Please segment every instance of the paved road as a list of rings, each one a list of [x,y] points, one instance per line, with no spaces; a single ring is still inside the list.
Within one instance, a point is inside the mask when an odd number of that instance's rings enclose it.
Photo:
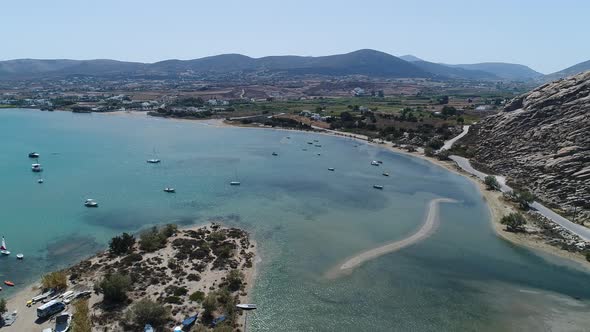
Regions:
[[[542,215],[564,228],[577,235],[585,241],[590,241],[590,229],[588,228],[572,222],[556,213],[550,209],[535,201],[531,205],[532,208]],[[476,176],[482,180],[488,175],[485,173],[475,170],[470,163],[468,159],[454,155],[449,157],[458,164],[457,165],[465,171]],[[500,176],[496,176],[501,186],[501,192],[507,192],[512,191],[512,188],[506,185],[505,177]]]
[[[463,137],[468,133],[470,125],[465,125],[464,124],[462,133],[451,139],[446,141],[441,149],[438,150],[447,150],[451,149],[454,143],[458,140]]]

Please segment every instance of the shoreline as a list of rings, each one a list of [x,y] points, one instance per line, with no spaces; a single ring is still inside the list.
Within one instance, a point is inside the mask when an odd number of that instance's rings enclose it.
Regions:
[[[490,226],[498,237],[513,244],[546,254],[571,261],[590,272],[590,264],[582,254],[578,254],[557,248],[546,243],[540,239],[536,239],[531,235],[516,233],[512,233],[505,231],[505,227],[500,223],[500,219],[504,216],[517,210],[502,199],[502,193],[487,190],[483,182],[478,179],[473,175],[466,172],[459,167],[453,160],[443,161],[433,157],[427,157],[421,151],[413,152],[409,152],[401,148],[392,146],[390,142],[381,144],[374,141],[369,141],[368,137],[364,135],[320,128],[313,128],[309,131],[297,129],[274,127],[270,127],[262,125],[242,125],[229,122],[224,119],[197,119],[163,118],[179,121],[194,121],[204,123],[218,127],[232,127],[246,129],[254,129],[309,133],[336,137],[353,139],[363,143],[384,149],[391,152],[413,157],[423,160],[440,167],[457,175],[467,178],[479,191],[482,198],[486,203],[490,216]],[[114,115],[126,115],[124,111],[108,113]],[[144,113],[145,117],[151,117]],[[140,114],[134,114],[135,117]]]
[[[419,242],[431,236],[439,225],[439,205],[442,203],[457,203],[457,201],[449,198],[436,198],[429,201],[426,211],[424,222],[417,231],[404,239],[398,240],[382,245],[378,247],[361,252],[347,259],[342,263],[328,271],[325,276],[329,279],[334,279],[346,274],[352,273],[353,270],[367,262],[388,254],[392,253]]]
[[[443,161],[433,157],[427,157],[421,152],[409,152],[401,148],[392,146],[390,142],[381,144],[374,141],[369,141],[367,136],[358,134],[322,129],[316,129],[312,131],[305,131],[296,129],[282,128],[277,128],[262,126],[235,126],[222,120],[218,120],[226,126],[242,128],[263,129],[278,130],[291,132],[294,131],[325,135],[344,138],[351,138],[363,143],[377,147],[382,148],[391,152],[413,157],[423,160],[440,167],[457,175],[462,176],[471,181],[474,186],[478,189],[482,198],[486,203],[490,216],[490,226],[498,237],[510,243],[526,248],[531,249],[538,254],[547,254],[558,258],[565,259],[574,263],[585,270],[590,272],[590,262],[581,254],[574,253],[549,245],[542,240],[526,234],[518,233],[513,233],[505,231],[505,226],[500,223],[501,218],[506,215],[513,212],[518,212],[518,210],[503,200],[501,192],[487,190],[484,183],[473,175],[466,172],[459,167],[453,160]]]
[[[41,304],[34,304],[30,307],[26,306],[27,302],[41,292],[41,280],[39,279],[6,298],[7,306],[7,313],[18,312],[18,317],[13,325],[2,327],[2,331],[27,332],[37,332],[44,328],[53,327],[54,321],[48,320],[40,323],[36,322],[36,308]],[[260,262],[257,243],[250,239],[251,235],[247,232],[237,229],[245,234],[248,246],[245,252],[246,256],[251,253],[252,263],[249,268],[242,264],[237,269],[243,273],[243,289],[237,291],[236,296],[239,303],[247,303],[251,298],[256,279],[258,266]],[[170,259],[175,260],[172,250],[172,239],[187,239],[187,232],[197,232],[203,230],[213,231],[217,229],[227,231],[234,228],[213,221],[209,222],[191,225],[177,229],[177,233],[170,238],[166,246],[153,252],[140,252],[143,258],[142,263],[155,258],[164,258],[164,263]],[[187,296],[198,289],[206,294],[217,289],[221,284],[230,270],[226,269],[215,270],[210,267],[199,273],[200,277],[198,281],[187,281],[180,284],[189,290]],[[70,275],[85,269],[85,264],[97,266],[105,263],[105,259],[116,261],[133,254],[109,258],[109,248],[105,249],[58,271],[63,271]],[[101,279],[104,271],[92,270],[89,275],[77,278],[73,283],[69,277],[68,290],[84,288],[91,289],[94,283]],[[91,316],[96,316],[101,311],[93,306],[101,303],[102,296],[93,293],[89,299]],[[187,315],[182,311],[176,311],[173,305],[172,318],[176,324]],[[93,324],[93,330],[97,328],[119,328],[118,322],[114,321],[106,325],[99,325]],[[149,285],[150,291],[164,292],[164,284],[155,286]],[[235,323],[241,328],[244,322],[239,312]],[[235,251],[234,257],[242,260],[239,246]],[[137,291],[130,290],[129,294],[130,298],[137,297]],[[71,304],[63,311],[72,312]],[[194,303],[182,306],[195,307]],[[184,272],[197,272],[190,269]],[[142,297],[150,297],[148,294]],[[49,273],[57,271],[46,271]]]

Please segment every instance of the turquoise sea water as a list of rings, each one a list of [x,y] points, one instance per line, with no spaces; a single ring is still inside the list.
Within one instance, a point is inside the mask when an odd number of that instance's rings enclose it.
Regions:
[[[309,133],[237,128],[218,128],[206,123],[126,116],[19,110],[0,110],[0,234],[5,236],[13,257],[0,257],[0,279],[10,279],[23,287],[45,272],[69,264],[104,247],[111,237],[124,231],[134,232],[150,225],[173,222],[180,224],[204,223],[212,218],[248,230],[259,244],[261,260],[252,300],[260,307],[250,318],[251,331],[361,331],[536,330],[539,323],[550,324],[556,308],[572,305],[582,312],[589,309],[590,275],[567,264],[558,265],[531,251],[507,243],[494,235],[481,194],[468,180],[422,160],[394,153],[346,139]],[[440,228],[427,240],[365,264],[350,275],[328,281],[323,274],[353,254],[413,234],[421,225],[428,200],[437,197],[455,198],[460,204],[442,204]],[[27,153],[39,151],[45,183],[37,184]],[[85,198],[95,198],[101,206],[96,210],[83,207]],[[538,313],[523,306],[523,301],[537,301]],[[576,299],[574,304],[555,304],[551,298]],[[144,162],[155,155],[163,161],[155,166]],[[166,185],[177,188],[176,195],[161,192]],[[21,251],[27,258],[20,263],[13,256]],[[374,158],[384,162],[379,168],[369,165]],[[243,182],[240,187],[228,186],[233,179]],[[372,184],[383,184],[383,191],[373,189]],[[518,310],[531,317],[523,322]],[[521,294],[541,294],[532,300]],[[322,147],[306,144],[317,139]],[[16,290],[3,290],[5,297]],[[574,325],[582,331],[590,327]],[[391,177],[381,176],[387,170]]]

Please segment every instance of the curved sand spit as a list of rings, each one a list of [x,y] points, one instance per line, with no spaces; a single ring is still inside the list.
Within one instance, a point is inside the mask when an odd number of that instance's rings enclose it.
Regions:
[[[382,246],[362,252],[348,259],[342,264],[329,271],[326,276],[329,278],[335,278],[343,274],[350,272],[365,262],[376,258],[386,254],[391,253],[420,241],[430,236],[438,225],[438,209],[440,203],[456,203],[456,200],[445,198],[438,198],[430,201],[428,205],[425,221],[421,228],[415,233],[404,239],[386,244]]]

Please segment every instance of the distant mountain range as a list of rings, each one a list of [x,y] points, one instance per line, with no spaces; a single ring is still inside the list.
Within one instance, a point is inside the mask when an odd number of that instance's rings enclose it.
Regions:
[[[452,65],[429,62],[411,55],[398,57],[378,51],[365,49],[345,54],[315,57],[293,56],[273,56],[254,58],[238,54],[226,54],[190,60],[169,60],[153,63],[126,62],[113,60],[50,60],[24,59],[0,61],[0,80],[40,79],[54,79],[72,76],[116,77],[167,78],[181,77],[210,78],[254,78],[265,77],[288,78],[301,77],[306,75],[336,77],[356,75],[378,78],[418,78],[476,80],[508,80],[523,81],[543,79],[543,75],[523,65],[506,63],[488,63]],[[567,75],[590,67],[590,61],[551,75]]]

